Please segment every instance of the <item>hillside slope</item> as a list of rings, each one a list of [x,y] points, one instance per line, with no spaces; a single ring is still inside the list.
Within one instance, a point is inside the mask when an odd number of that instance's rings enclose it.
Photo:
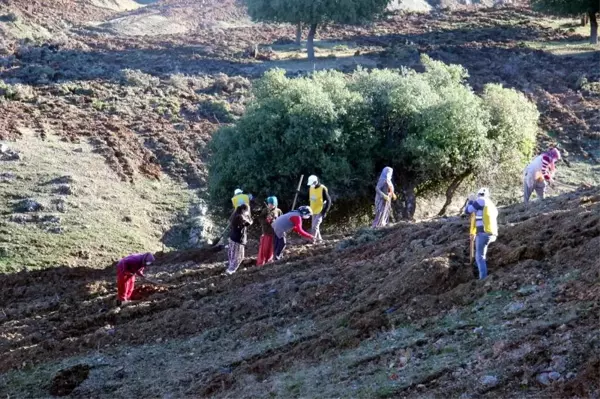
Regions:
[[[286,260],[261,268],[248,266],[229,278],[223,274],[224,251],[209,249],[163,255],[151,272],[168,285],[161,287],[142,286],[140,302],[119,310],[114,308],[114,269],[61,268],[2,276],[0,298],[0,395],[13,398],[40,397],[58,389],[73,390],[72,397],[283,397],[461,397],[578,398],[600,395],[597,327],[600,298],[600,188],[596,187],[525,206],[517,205],[501,209],[499,238],[489,251],[490,277],[484,281],[474,281],[468,261],[467,219],[457,218],[433,220],[415,224],[404,223],[379,231],[364,230],[351,238],[331,237],[324,246],[292,246]],[[51,380],[59,370],[71,371]]]

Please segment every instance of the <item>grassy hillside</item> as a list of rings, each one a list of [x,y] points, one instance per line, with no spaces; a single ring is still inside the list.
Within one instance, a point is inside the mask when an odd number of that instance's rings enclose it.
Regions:
[[[159,180],[139,177],[134,184],[121,180],[92,145],[82,142],[75,144],[59,140],[55,135],[43,140],[24,128],[22,138],[16,142],[7,144],[10,149],[18,154],[19,160],[1,161],[0,200],[1,225],[0,230],[0,272],[7,272],[55,266],[97,265],[109,262],[129,252],[161,249],[160,242],[163,230],[181,213],[185,212],[192,195],[185,187],[166,178]]]

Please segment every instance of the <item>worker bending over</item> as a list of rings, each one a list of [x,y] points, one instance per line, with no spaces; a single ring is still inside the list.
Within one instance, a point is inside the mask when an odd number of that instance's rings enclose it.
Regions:
[[[286,246],[286,235],[288,231],[293,230],[303,237],[312,241],[314,240],[314,236],[304,231],[302,227],[302,219],[309,219],[312,215],[312,211],[310,207],[306,206],[301,206],[296,210],[286,213],[275,220],[272,225],[275,235],[275,243],[274,245],[275,259],[279,260],[283,257],[283,252]]]
[[[146,267],[151,265],[155,260],[154,256],[150,253],[143,254],[136,254],[128,256],[120,260],[117,265],[117,305],[120,306],[130,300],[134,289],[136,277],[137,276],[145,278],[143,272]]]

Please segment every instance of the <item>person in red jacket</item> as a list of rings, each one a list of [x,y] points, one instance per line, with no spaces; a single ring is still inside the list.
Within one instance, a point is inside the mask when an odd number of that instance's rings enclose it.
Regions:
[[[312,211],[310,207],[306,206],[300,206],[297,210],[286,213],[275,220],[272,225],[275,235],[274,237],[275,243],[274,243],[275,259],[279,260],[283,257],[283,252],[286,246],[286,233],[291,230],[295,231],[304,238],[314,242],[314,237],[302,229],[302,219],[310,219],[312,215]]]
[[[154,256],[150,253],[146,253],[144,254],[136,254],[128,256],[120,260],[117,265],[117,304],[118,306],[130,300],[134,289],[136,276],[145,278],[143,272],[146,267],[151,265],[155,260]]]
[[[259,251],[257,256],[256,265],[259,266],[272,262],[274,257],[274,238],[275,234],[272,225],[275,220],[282,215],[282,211],[278,207],[278,201],[277,197],[272,196],[267,198],[267,207],[262,210],[259,218],[262,229],[262,234],[260,238]]]

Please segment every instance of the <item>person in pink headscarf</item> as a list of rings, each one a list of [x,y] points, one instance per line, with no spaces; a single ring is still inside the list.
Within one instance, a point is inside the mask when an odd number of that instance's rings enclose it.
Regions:
[[[530,198],[534,191],[535,191],[539,199],[543,199],[548,185],[552,186],[554,182],[554,176],[556,172],[556,167],[555,163],[561,159],[561,155],[558,149],[552,148],[538,156],[527,166],[524,172],[524,177],[523,181],[524,185],[524,202],[528,203]]]

